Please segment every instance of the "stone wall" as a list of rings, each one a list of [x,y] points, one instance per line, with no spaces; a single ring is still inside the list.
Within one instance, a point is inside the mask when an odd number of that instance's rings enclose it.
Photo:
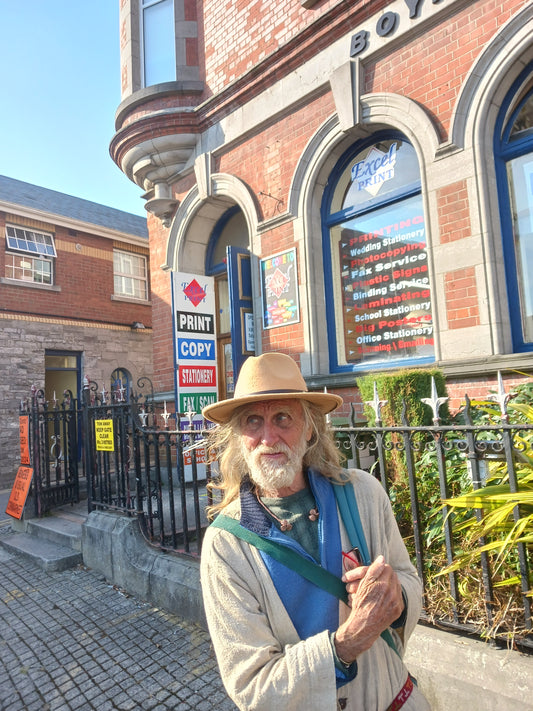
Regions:
[[[134,384],[140,376],[152,377],[152,330],[148,329],[135,331],[126,326],[116,326],[100,323],[90,325],[85,322],[76,322],[59,319],[0,317],[2,340],[0,370],[0,490],[10,488],[20,463],[19,432],[19,414],[20,402],[30,396],[32,384],[41,389],[45,381],[45,350],[81,352],[81,375],[109,388],[109,379],[113,370],[120,367],[127,369],[132,373]]]

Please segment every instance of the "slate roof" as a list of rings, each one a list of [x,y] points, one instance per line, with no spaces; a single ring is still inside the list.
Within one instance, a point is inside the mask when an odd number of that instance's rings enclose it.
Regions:
[[[32,208],[63,217],[119,231],[134,236],[148,239],[147,218],[59,192],[0,175],[0,201],[6,201],[22,207]]]

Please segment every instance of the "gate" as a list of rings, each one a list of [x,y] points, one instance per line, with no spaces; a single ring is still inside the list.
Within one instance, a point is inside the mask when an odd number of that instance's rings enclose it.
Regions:
[[[66,391],[61,402],[54,398],[53,402],[46,401],[44,391],[32,387],[30,399],[21,403],[20,415],[29,418],[29,440],[31,463],[34,471],[33,484],[34,513],[37,517],[44,515],[54,507],[67,503],[79,502],[80,493],[79,451],[79,414],[78,403],[70,391]]]
[[[197,445],[202,442],[204,419],[191,413],[181,418],[167,411],[166,404],[155,402],[151,381],[143,377],[137,382],[138,392],[121,387],[120,381],[108,392],[86,378],[81,403],[66,392],[64,402],[46,402],[43,391],[33,389],[30,402],[22,404],[21,414],[30,415],[30,443],[34,473],[33,488],[36,516],[43,516],[54,507],[87,499],[87,511],[108,510],[139,518],[141,530],[149,542],[163,549],[199,555],[203,528],[208,524],[204,512],[208,499],[206,485],[210,475],[210,467],[205,460],[205,451]],[[176,428],[169,427],[169,420]]]

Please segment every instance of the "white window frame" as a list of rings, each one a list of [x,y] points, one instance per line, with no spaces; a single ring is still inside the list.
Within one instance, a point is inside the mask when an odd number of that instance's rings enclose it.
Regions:
[[[5,266],[4,271],[5,278],[23,283],[50,286],[54,285],[54,260],[57,256],[53,234],[13,225],[7,224],[5,233],[6,241]],[[43,265],[49,265],[49,269],[43,269]],[[49,280],[45,279],[49,273]]]
[[[134,299],[138,301],[148,301],[148,270],[147,257],[141,254],[115,249],[113,253],[114,275],[114,295],[121,298]],[[134,260],[138,260],[144,265],[144,275],[133,274],[132,264]],[[144,292],[144,296],[136,295],[135,285],[140,285],[138,292]],[[130,265],[130,270],[124,268],[129,259]]]

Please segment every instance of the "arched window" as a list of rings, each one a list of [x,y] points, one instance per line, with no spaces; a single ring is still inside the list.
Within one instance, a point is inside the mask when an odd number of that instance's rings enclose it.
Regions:
[[[494,144],[498,187],[500,199],[500,211],[507,286],[509,301],[511,327],[514,352],[533,351],[533,77],[528,84],[526,79],[533,71],[531,64],[515,82],[502,105],[496,125]]]
[[[426,233],[418,161],[413,147],[400,134],[377,134],[351,148],[339,161],[328,181],[322,206],[327,322],[331,372],[351,371],[380,366],[429,362],[434,361],[434,343],[431,294],[426,247]]]

